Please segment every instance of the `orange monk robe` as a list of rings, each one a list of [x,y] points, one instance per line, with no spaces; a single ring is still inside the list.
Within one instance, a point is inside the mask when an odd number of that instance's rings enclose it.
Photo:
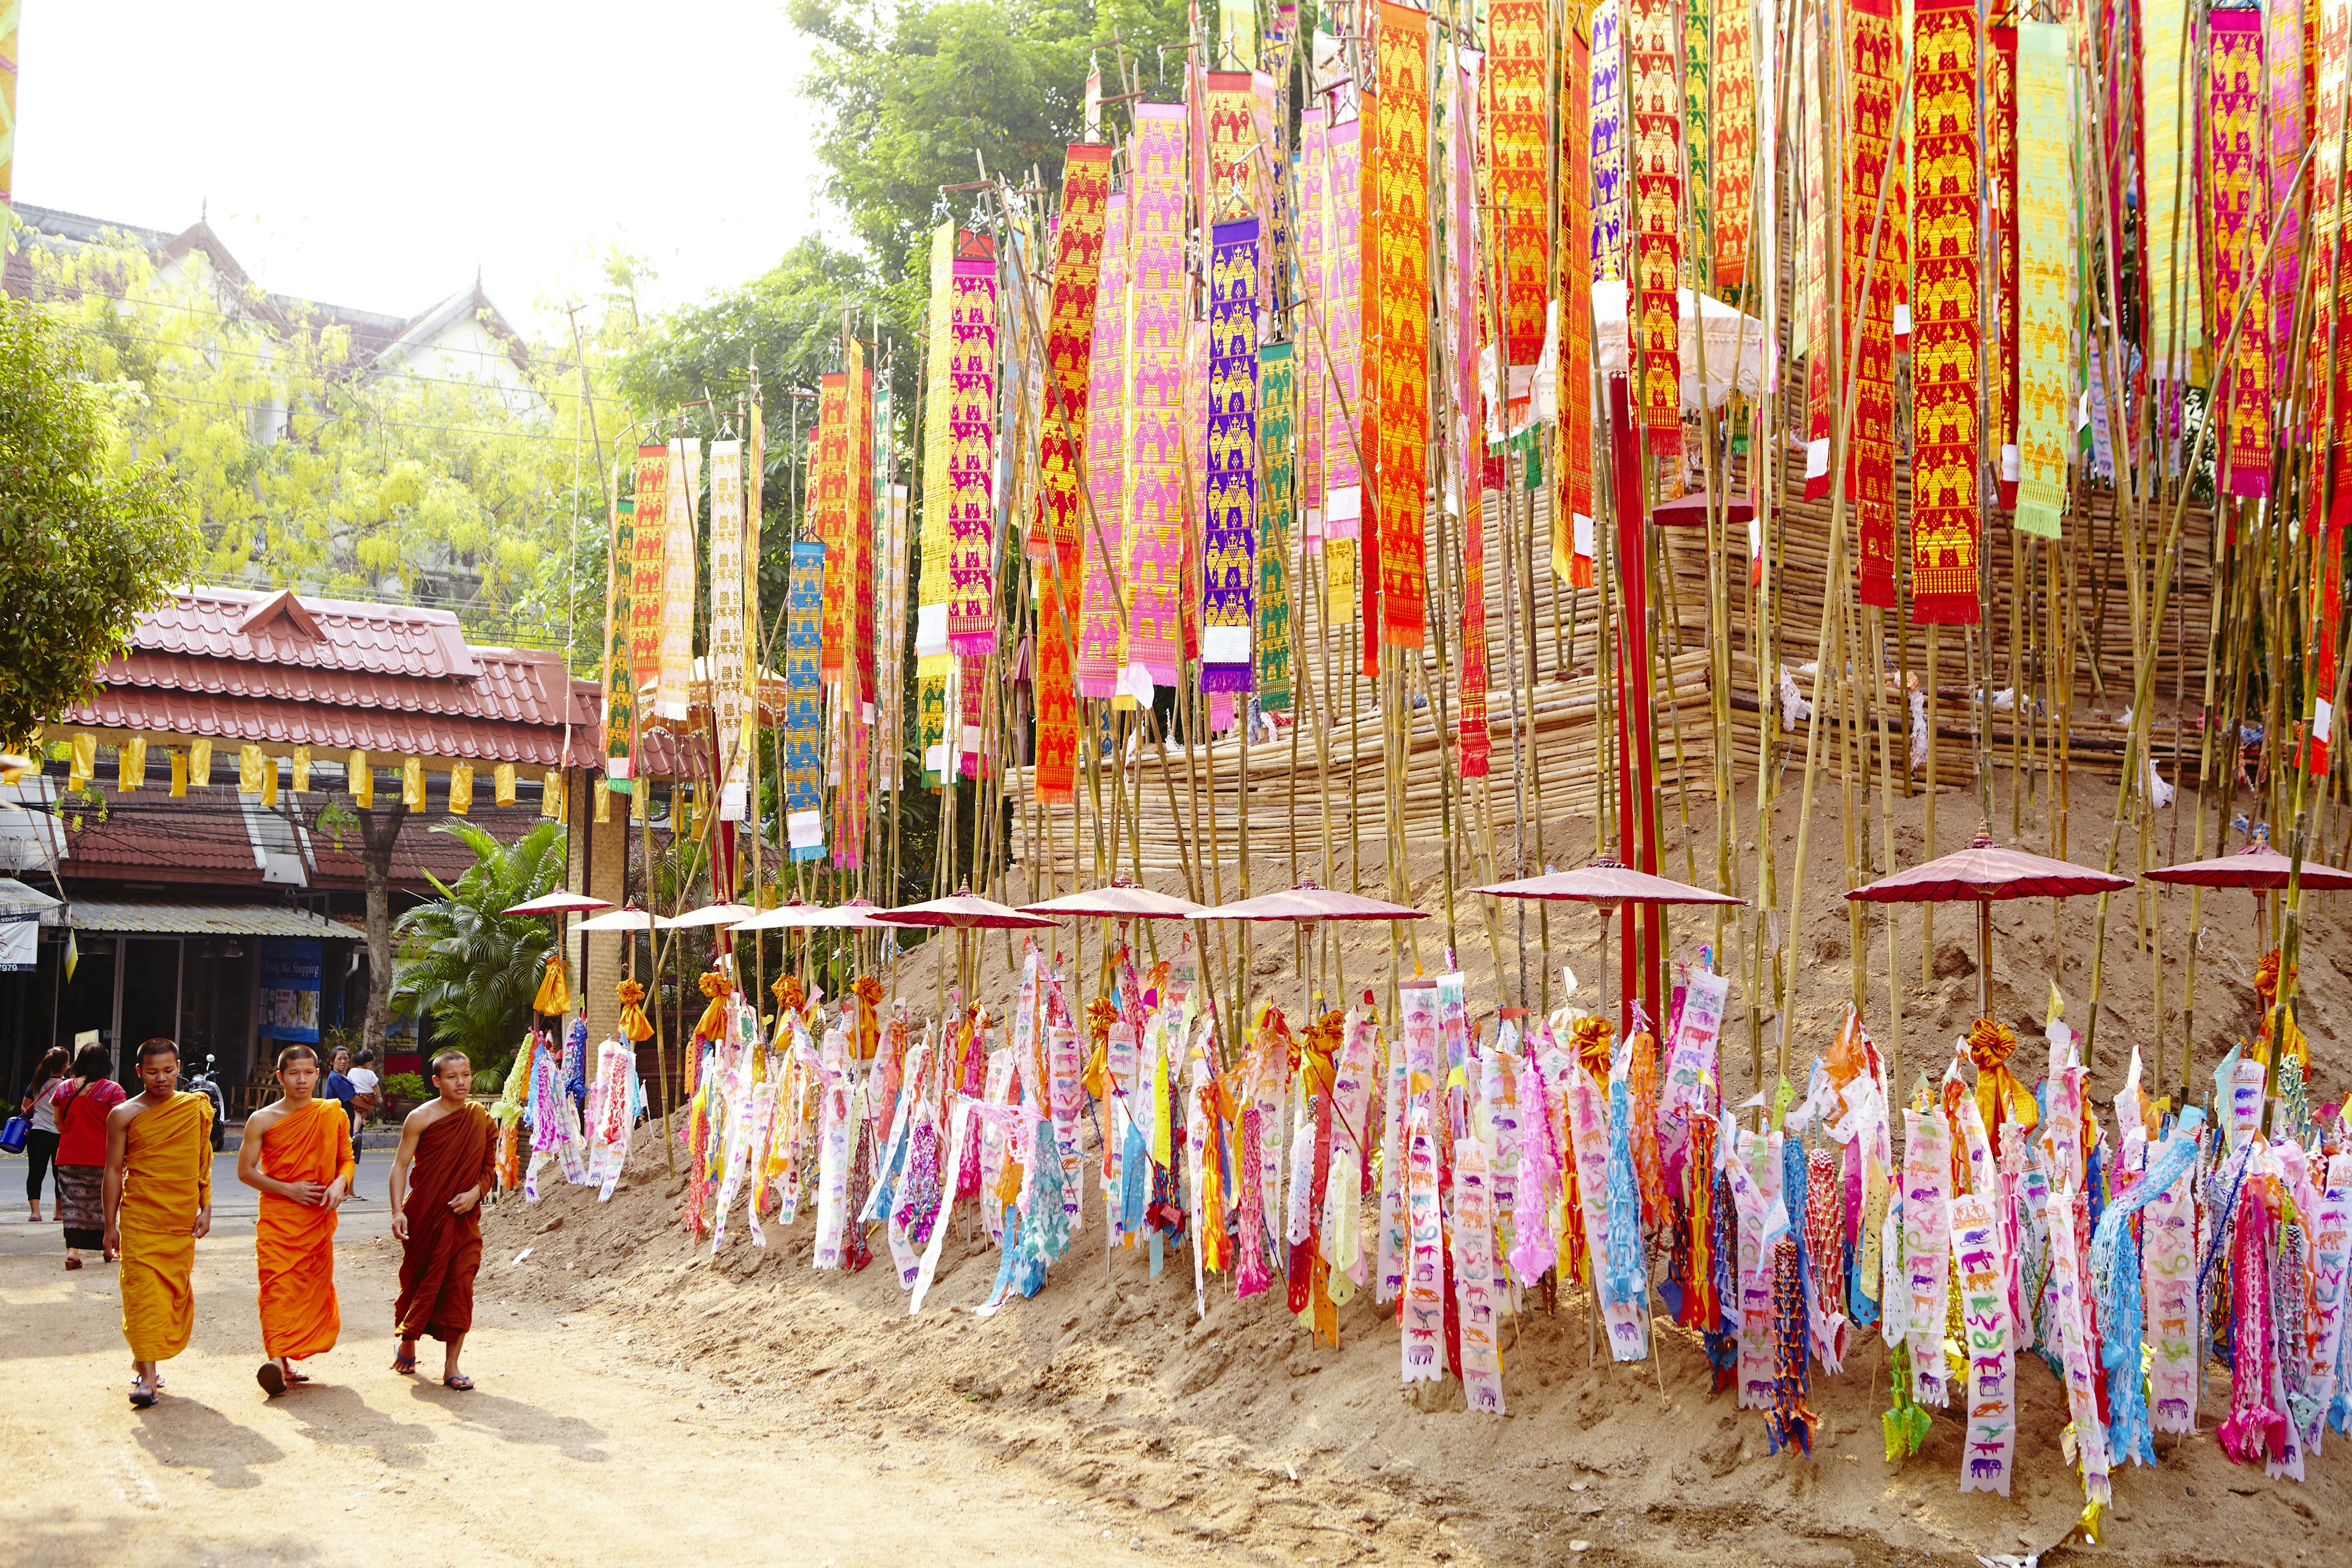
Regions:
[[[266,1355],[303,1360],[333,1348],[341,1326],[333,1275],[333,1246],[339,1214],[330,1206],[305,1205],[265,1190],[261,1194],[255,1237],[259,1282],[259,1312]],[[273,1122],[261,1136],[261,1168],[265,1175],[282,1182],[312,1182],[322,1185],[351,1177],[354,1169],[347,1116],[337,1100],[315,1100]]]
[[[475,1278],[481,1256],[479,1201],[459,1215],[449,1212],[450,1200],[478,1184],[485,1195],[491,1190],[495,1173],[496,1139],[492,1121],[482,1107],[470,1101],[426,1127],[420,1135],[410,1173],[410,1187],[403,1210],[408,1223],[395,1312],[395,1331],[404,1340],[425,1336],[446,1341],[467,1332],[471,1325]]]
[[[121,1241],[120,1282],[123,1331],[135,1361],[162,1362],[185,1350],[194,1317],[192,1282],[196,1215],[211,1203],[211,1103],[202,1093],[181,1092],[165,1104],[142,1110],[126,1127],[124,1170],[118,1220]]]

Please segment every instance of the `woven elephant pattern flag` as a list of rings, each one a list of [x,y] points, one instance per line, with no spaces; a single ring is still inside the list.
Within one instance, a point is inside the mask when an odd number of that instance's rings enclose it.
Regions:
[[[1210,263],[1209,359],[1203,441],[1205,458],[1202,689],[1207,692],[1246,692],[1253,688],[1251,641],[1257,489],[1258,376],[1255,288],[1260,223],[1255,217],[1214,225]]]

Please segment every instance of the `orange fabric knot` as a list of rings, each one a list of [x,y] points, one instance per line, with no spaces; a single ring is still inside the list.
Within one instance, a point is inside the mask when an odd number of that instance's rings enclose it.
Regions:
[[[1990,1018],[1978,1018],[1971,1026],[1967,1040],[1970,1060],[1980,1072],[2002,1068],[2016,1047],[2017,1040],[2014,1030]]]
[[[2259,961],[2253,984],[2265,1009],[2275,1006],[2279,992],[2282,957],[2280,950],[2273,949],[2263,955]]]
[[[788,1012],[798,1014],[805,1004],[805,991],[800,982],[791,975],[781,975],[771,986],[772,993],[782,1008]]]
[[[618,1023],[619,1032],[634,1043],[641,1043],[654,1035],[654,1028],[640,1005],[646,995],[645,987],[632,980],[624,980],[617,985],[617,995],[623,1005]]]
[[[569,1012],[571,1004],[564,960],[560,951],[548,954],[541,981],[533,1003],[534,1013],[561,1016]]]
[[[726,1000],[730,986],[722,973],[712,971],[700,975],[698,983],[701,992],[709,1000],[705,1011],[697,1023],[694,1033],[698,1037],[717,1040],[722,1038],[726,1033],[728,1018]]]
[[[874,1059],[880,1042],[880,1026],[877,1007],[884,994],[882,984],[870,974],[858,977],[851,988],[857,1004],[856,1023],[857,1056],[862,1061]]]
[[[2039,1122],[2039,1112],[2032,1096],[2007,1065],[2018,1044],[2014,1030],[1990,1018],[1979,1018],[1972,1024],[1965,1043],[1969,1058],[1979,1072],[1974,1092],[1980,1116],[1994,1152],[1998,1155],[2005,1146],[2004,1125],[2013,1124],[2020,1135],[2030,1134]]]
[[[1344,1027],[1344,1014],[1333,1010],[1305,1029],[1297,1041],[1298,1058],[1307,1091],[1310,1096],[1329,1089],[1337,1079],[1335,1059]]]
[[[1119,1018],[1118,1009],[1106,998],[1099,995],[1087,1005],[1087,1034],[1090,1043],[1098,1047],[1107,1046],[1108,1029]]]
[[[1570,1028],[1571,1047],[1580,1066],[1596,1078],[1606,1078],[1610,1068],[1610,1059],[1613,1038],[1613,1030],[1606,1019],[1599,1016],[1587,1014],[1574,1019]]]

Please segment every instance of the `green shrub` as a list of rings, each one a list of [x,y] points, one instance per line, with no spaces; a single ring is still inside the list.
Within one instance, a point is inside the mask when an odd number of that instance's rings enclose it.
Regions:
[[[434,1096],[420,1074],[410,1072],[389,1075],[382,1080],[382,1094],[387,1100],[395,1100],[410,1102],[420,1102]]]

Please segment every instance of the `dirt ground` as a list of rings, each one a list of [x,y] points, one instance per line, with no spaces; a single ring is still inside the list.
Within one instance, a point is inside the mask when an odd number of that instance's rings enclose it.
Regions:
[[[308,1366],[319,1381],[269,1402],[253,1381],[260,1355],[252,1245],[253,1194],[235,1184],[233,1152],[215,1163],[215,1228],[197,1247],[197,1324],[189,1352],[165,1364],[165,1398],[151,1411],[134,1411],[113,1268],[65,1272],[58,1227],[25,1223],[21,1160],[0,1161],[0,1190],[11,1202],[0,1226],[0,1445],[10,1479],[0,1498],[0,1561],[16,1566],[138,1563],[142,1568],[388,1562],[430,1565],[702,1561],[819,1565],[915,1562],[1077,1564],[1115,1545],[1132,1562],[1155,1563],[1196,1555],[1158,1519],[1077,1500],[1068,1486],[949,1433],[917,1434],[848,1416],[812,1385],[803,1397],[751,1405],[602,1309],[569,1306],[546,1280],[570,1279],[557,1261],[494,1251],[482,1274],[476,1330],[464,1356],[478,1389],[464,1394],[388,1371],[398,1249],[388,1235],[382,1157],[362,1165],[362,1190],[375,1201],[345,1208],[337,1262],[343,1342]],[[499,1244],[523,1223],[493,1215]],[[437,1346],[426,1343],[422,1364],[438,1369]]]

